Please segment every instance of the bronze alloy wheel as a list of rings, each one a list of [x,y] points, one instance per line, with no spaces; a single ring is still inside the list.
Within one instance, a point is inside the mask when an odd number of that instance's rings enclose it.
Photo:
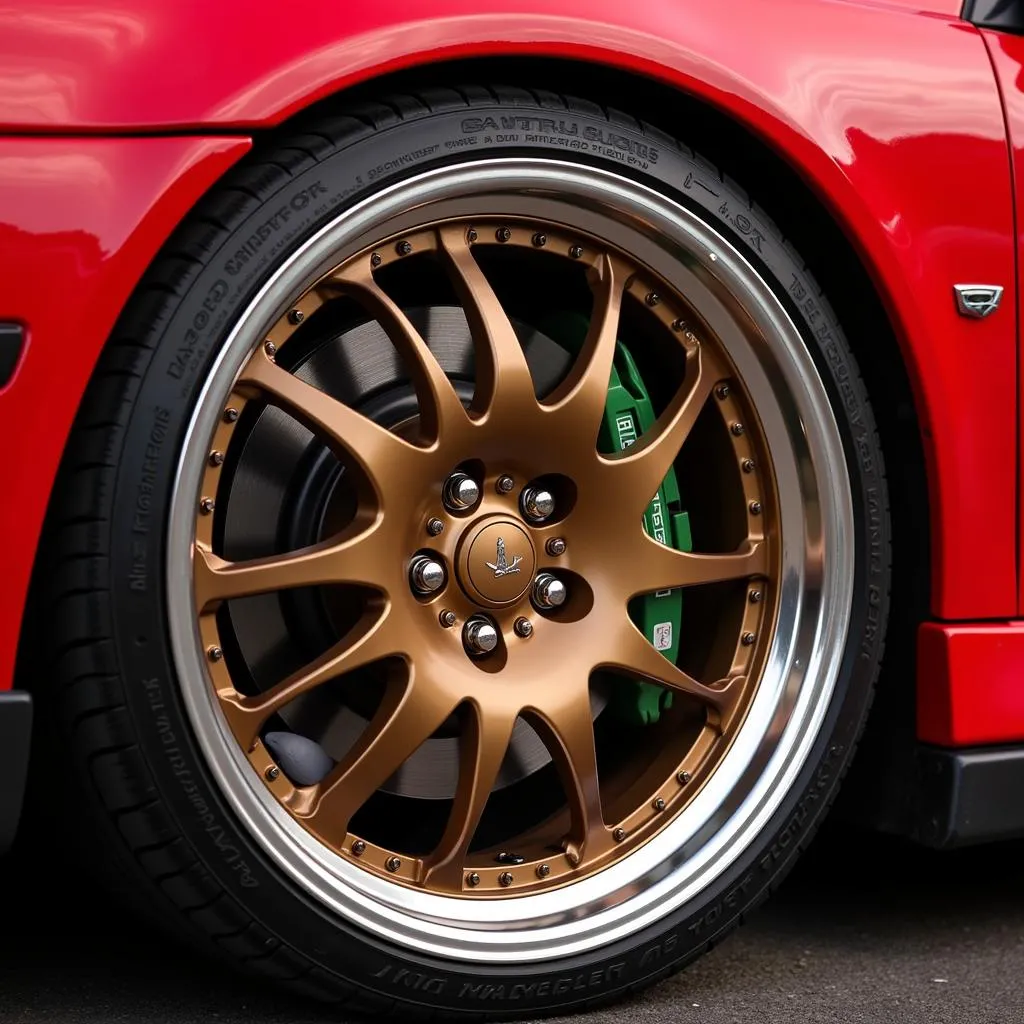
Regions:
[[[449,219],[374,241],[311,282],[270,327],[225,398],[195,512],[194,595],[210,679],[220,710],[262,784],[317,839],[364,870],[439,893],[504,896],[564,885],[627,856],[681,813],[728,749],[757,687],[771,642],[778,596],[778,519],[770,454],[749,396],[720,339],[681,292],[621,248],[577,229],[543,220],[487,215]],[[218,542],[220,510],[231,502],[230,468],[257,409],[269,404],[292,416],[332,451],[344,472],[327,506],[346,508],[309,546],[259,558],[227,560]],[[296,375],[294,351],[323,343],[316,329],[341,302],[381,327],[402,361],[415,388],[415,415],[390,429]],[[229,610],[237,599],[313,587],[355,590],[357,607],[321,654],[257,692],[231,637]],[[484,270],[488,249],[502,283],[563,279],[561,303],[584,299],[590,327],[563,377],[539,396],[520,336]],[[365,813],[374,796],[420,747],[442,729],[458,737],[458,780],[437,842],[416,848]],[[281,762],[263,736],[289,704],[330,683],[338,700],[369,708],[369,724],[336,759],[316,756],[326,773],[315,782]],[[613,456],[597,450],[616,348],[626,336],[660,348],[675,377],[662,391],[659,419],[631,445]],[[562,792],[498,841],[475,842],[519,718],[535,732],[551,757]],[[438,306],[454,291],[468,324],[476,370],[468,408],[427,343],[392,294],[433,273],[442,276]],[[644,532],[643,513],[684,450],[715,524],[704,532],[729,548],[698,553],[672,549]],[[714,631],[710,644],[686,644],[693,670],[671,663],[630,620],[629,604],[640,596],[685,587],[686,618]],[[639,679],[662,686],[677,699],[640,742],[620,723],[622,753],[597,747],[592,688],[611,692],[602,712],[611,717]],[[523,496],[542,484],[555,501],[548,516],[525,511]],[[545,606],[539,588],[548,576],[564,588],[564,604]],[[700,609],[704,588],[715,590],[713,617]],[[451,492],[462,481],[469,504]],[[419,578],[424,564],[437,578]]]
[[[352,1012],[451,1021],[532,1018],[588,1007],[667,976],[718,942],[780,881],[831,803],[863,728],[884,643],[889,581],[889,523],[881,437],[841,322],[855,322],[840,288],[838,317],[802,260],[826,266],[815,243],[802,255],[733,180],[660,131],[581,99],[471,85],[310,115],[265,133],[186,218],[139,284],[86,394],[53,500],[46,544],[56,570],[37,585],[47,660],[39,667],[67,728],[65,778],[97,827],[85,841],[152,913],[195,944]],[[870,337],[873,381],[889,367],[879,333]]]

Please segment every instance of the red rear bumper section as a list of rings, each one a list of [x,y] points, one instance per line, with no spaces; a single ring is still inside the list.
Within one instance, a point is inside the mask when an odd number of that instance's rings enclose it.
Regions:
[[[918,634],[917,683],[917,736],[921,742],[947,747],[961,747],[1024,742],[1024,620],[998,623],[945,625],[938,623],[923,623]]]

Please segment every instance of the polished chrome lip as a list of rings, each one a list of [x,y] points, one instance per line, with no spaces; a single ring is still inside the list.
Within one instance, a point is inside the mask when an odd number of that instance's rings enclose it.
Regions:
[[[633,934],[692,900],[741,856],[767,824],[796,779],[820,730],[835,687],[850,618],[854,570],[852,499],[841,438],[817,369],[786,309],[733,245],[682,205],[613,172],[554,160],[496,159],[435,169],[388,188],[350,208],[304,243],[280,266],[239,319],[213,364],[188,427],[178,465],[168,526],[167,589],[171,650],[188,715],[211,772],[239,820],[278,868],[334,913],[384,939],[417,951],[467,961],[535,962],[592,950]],[[500,900],[447,897],[398,886],[348,863],[305,831],[260,783],[227,727],[208,683],[192,593],[191,548],[194,513],[209,440],[236,375],[267,329],[312,280],[349,255],[384,236],[456,212],[466,215],[523,213],[579,225],[633,252],[672,282],[685,278],[687,293],[715,329],[728,331],[730,353],[755,403],[772,453],[780,505],[783,568],[776,634],[761,683],[730,750],[689,806],[649,842],[604,870],[560,889]],[[749,335],[736,328],[740,310]]]

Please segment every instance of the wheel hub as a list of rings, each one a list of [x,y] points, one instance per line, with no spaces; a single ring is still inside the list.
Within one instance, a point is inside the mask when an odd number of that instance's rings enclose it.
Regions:
[[[536,556],[532,542],[526,530],[511,518],[495,516],[486,518],[468,527],[461,540],[458,551],[459,580],[469,599],[487,607],[497,608],[512,604],[520,600],[531,586],[535,574]]]

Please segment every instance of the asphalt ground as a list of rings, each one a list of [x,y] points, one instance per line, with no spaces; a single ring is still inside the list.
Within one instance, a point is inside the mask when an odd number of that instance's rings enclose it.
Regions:
[[[579,1018],[583,1024],[717,1022],[893,1022],[897,1024],[1024,1023],[1024,844],[1015,843],[940,854],[837,826],[825,830],[781,889],[739,932],[687,971],[627,1004]],[[208,964],[164,939],[107,900],[68,865],[58,872],[39,857],[16,853],[0,862],[0,1021],[21,1024],[80,1022],[111,1024],[322,1024],[340,1017]]]

